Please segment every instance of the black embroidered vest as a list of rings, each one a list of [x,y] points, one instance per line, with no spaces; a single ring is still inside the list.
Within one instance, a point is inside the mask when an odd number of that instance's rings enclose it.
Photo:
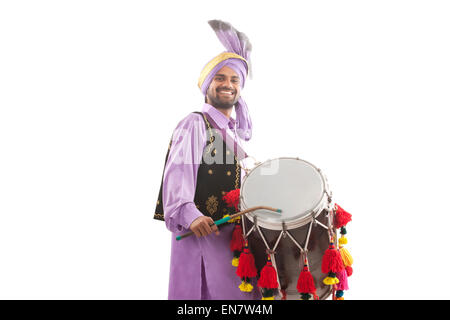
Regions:
[[[203,157],[198,169],[196,191],[195,190],[194,202],[199,211],[215,220],[221,219],[227,212],[227,208],[225,203],[222,198],[224,194],[232,190],[240,188],[240,165],[232,149],[230,149],[220,135],[214,132],[206,115],[200,112],[195,113],[202,115],[205,123],[207,134],[207,143],[203,151]],[[162,193],[163,182],[161,181],[160,189],[154,216],[154,219],[164,220]],[[172,142],[171,140],[167,153],[165,161],[167,161]]]

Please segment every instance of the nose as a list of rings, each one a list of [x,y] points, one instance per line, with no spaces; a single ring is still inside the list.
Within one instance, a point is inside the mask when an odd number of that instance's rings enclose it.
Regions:
[[[225,86],[230,89],[233,89],[233,86],[230,78],[227,78],[224,82],[224,86]]]

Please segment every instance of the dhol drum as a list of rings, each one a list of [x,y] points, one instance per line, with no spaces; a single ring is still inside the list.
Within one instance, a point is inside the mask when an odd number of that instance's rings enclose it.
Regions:
[[[248,241],[249,247],[254,256],[257,269],[261,270],[266,263],[269,253],[273,265],[277,271],[280,293],[276,299],[299,299],[300,295],[297,289],[297,282],[306,258],[316,287],[316,298],[325,299],[332,293],[332,288],[322,282],[326,275],[322,273],[321,266],[322,257],[329,244],[331,237],[335,232],[332,219],[332,199],[326,178],[320,170],[309,162],[296,158],[278,158],[261,163],[248,172],[242,184],[240,194],[240,209],[244,210],[251,207],[263,205],[282,209],[281,215],[262,210],[251,212],[242,220],[244,235]]]

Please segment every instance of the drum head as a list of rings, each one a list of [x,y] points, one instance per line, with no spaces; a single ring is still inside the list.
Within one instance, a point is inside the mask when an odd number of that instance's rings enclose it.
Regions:
[[[297,158],[279,158],[264,162],[249,172],[244,181],[241,188],[241,210],[256,206],[268,206],[281,209],[283,213],[279,214],[263,210],[255,211],[247,216],[253,221],[252,217],[257,216],[259,224],[264,227],[275,230],[281,230],[282,222],[285,222],[287,229],[295,228],[310,221],[314,212],[319,213],[321,203],[324,202],[326,186],[325,178],[317,168],[308,162]]]

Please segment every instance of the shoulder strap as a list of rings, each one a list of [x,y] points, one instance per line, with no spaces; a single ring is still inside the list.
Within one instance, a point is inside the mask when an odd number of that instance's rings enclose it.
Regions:
[[[204,113],[197,111],[191,113],[195,113],[201,115],[205,123],[205,126],[207,130],[208,128],[208,122]]]
[[[212,131],[212,127],[208,119],[208,118],[205,113],[200,112],[196,111],[198,112],[192,112],[194,113],[202,115],[203,119],[205,123],[205,127],[208,135],[208,140],[207,144],[209,144],[211,149],[212,144],[214,140],[214,135]]]

